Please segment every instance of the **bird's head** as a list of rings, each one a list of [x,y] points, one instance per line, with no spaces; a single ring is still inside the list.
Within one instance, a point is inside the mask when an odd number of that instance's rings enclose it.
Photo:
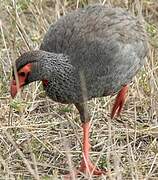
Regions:
[[[39,80],[40,80],[41,76],[39,75],[43,73],[40,73],[41,68],[40,67],[40,61],[42,56],[40,51],[31,51],[26,53],[25,53],[20,56],[16,61],[15,63],[15,67],[13,67],[13,74],[10,86],[10,91],[12,98],[14,98],[19,90],[26,85],[34,81]]]
[[[15,61],[15,65],[13,68],[13,76],[11,82],[10,92],[12,97],[14,98],[19,90],[26,85],[30,83],[35,81],[39,81],[39,80],[43,82],[44,87],[48,87],[49,83],[49,81],[51,81],[52,77],[59,76],[64,72],[64,73],[68,71],[69,73],[69,66],[71,69],[71,65],[68,62],[68,56],[66,56],[62,54],[57,54],[55,53],[40,50],[36,51],[30,51],[23,54]],[[65,66],[67,71],[62,70]]]

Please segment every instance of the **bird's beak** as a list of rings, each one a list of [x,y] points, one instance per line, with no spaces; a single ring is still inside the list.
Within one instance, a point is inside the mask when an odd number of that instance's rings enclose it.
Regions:
[[[20,88],[18,88],[15,80],[12,80],[11,82],[10,89],[10,93],[13,99],[15,97],[17,93]]]
[[[26,85],[26,81],[28,77],[29,72],[30,74],[32,63],[31,65],[30,63],[26,65],[20,70],[19,71],[17,75],[17,76],[19,83],[17,83],[15,79],[12,79],[10,86],[10,93],[13,99],[15,97],[17,93],[22,87]],[[20,73],[23,73],[23,75],[20,75]]]
[[[19,90],[25,85],[24,79],[23,78],[19,78],[19,85],[17,85],[16,80],[13,79],[11,82],[10,89],[10,93],[12,98],[14,98]]]

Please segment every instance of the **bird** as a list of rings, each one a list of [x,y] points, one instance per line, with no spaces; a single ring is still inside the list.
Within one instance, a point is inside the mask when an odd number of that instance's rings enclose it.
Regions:
[[[74,104],[79,113],[82,124],[83,132],[82,157],[80,165],[78,168],[77,172],[85,173],[89,172],[94,175],[101,175],[105,173],[105,171],[96,167],[89,157],[90,150],[89,133],[91,125],[90,120],[91,116],[86,103],[93,98],[109,96],[117,94],[111,113],[111,119],[120,114],[125,101],[129,85],[133,78],[144,64],[149,48],[147,35],[143,21],[136,17],[126,10],[119,7],[112,7],[108,5],[103,5],[95,4],[93,5],[88,5],[83,8],[79,8],[64,15],[49,27],[41,43],[39,50],[34,50],[26,52],[16,59],[13,74],[10,87],[11,96],[14,98],[19,90],[28,84],[37,81],[41,81],[47,96],[54,101],[65,104]]]

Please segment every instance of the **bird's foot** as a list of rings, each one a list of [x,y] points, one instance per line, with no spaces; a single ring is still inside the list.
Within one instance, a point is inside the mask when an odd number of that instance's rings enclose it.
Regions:
[[[125,102],[126,96],[128,90],[128,86],[126,84],[119,92],[117,96],[114,104],[112,109],[111,116],[112,120],[114,117],[116,113],[118,117],[119,116],[121,112],[123,106]]]
[[[80,172],[83,173],[87,174],[88,175],[98,175],[98,176],[106,173],[102,170],[100,169],[99,169],[89,161],[87,162],[86,163],[83,159],[81,163],[81,164],[78,170],[79,172],[80,174]]]
[[[83,154],[83,158],[81,162],[80,166],[77,170],[73,170],[68,174],[64,176],[64,179],[67,180],[75,180],[77,175],[86,174],[88,176],[96,175],[99,176],[106,173],[104,170],[102,170],[98,169],[95,165],[94,166],[90,160],[89,155],[90,148],[89,139],[89,135],[90,123],[89,121],[85,121],[82,126],[83,130],[83,148],[82,152]]]
[[[98,168],[89,161],[90,162],[84,162],[86,161],[82,160],[80,166],[77,170],[74,170],[68,174],[64,176],[64,180],[73,180],[77,177],[76,176],[83,174],[87,175],[88,176],[97,175],[95,176],[100,176],[106,173],[107,172]]]

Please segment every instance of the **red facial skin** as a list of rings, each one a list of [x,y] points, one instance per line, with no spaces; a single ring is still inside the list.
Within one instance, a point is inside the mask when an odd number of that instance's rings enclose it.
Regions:
[[[19,90],[20,90],[20,88],[24,86],[27,78],[28,77],[28,73],[32,72],[31,71],[31,66],[32,66],[30,63],[26,65],[20,69],[17,73],[18,80],[19,82],[19,87],[17,84],[15,79],[14,78],[11,82],[10,88],[10,92],[13,99],[14,98]]]

